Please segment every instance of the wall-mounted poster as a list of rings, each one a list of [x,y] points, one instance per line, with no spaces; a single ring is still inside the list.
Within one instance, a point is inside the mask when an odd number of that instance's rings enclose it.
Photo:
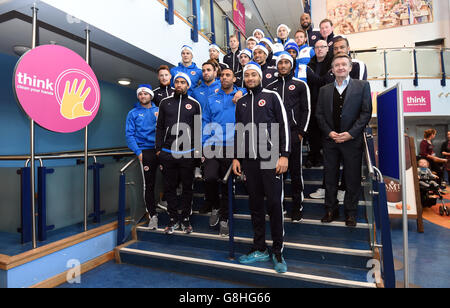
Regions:
[[[349,34],[374,30],[380,30],[395,27],[433,22],[433,0],[327,0],[327,15],[328,19],[332,20],[335,27],[335,34]]]

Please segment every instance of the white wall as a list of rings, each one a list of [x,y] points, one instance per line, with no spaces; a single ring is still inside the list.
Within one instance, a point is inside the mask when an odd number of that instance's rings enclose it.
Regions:
[[[175,15],[175,25],[169,25],[165,20],[165,7],[157,1],[153,0],[63,0],[42,0],[42,1],[83,21],[166,61],[177,66],[181,58],[181,47],[188,44],[194,48],[194,61],[199,66],[209,58],[208,47],[210,43],[199,35],[199,43],[194,43],[191,39],[190,27]]]
[[[407,47],[413,47],[415,42],[432,40],[441,38],[445,38],[446,47],[450,49],[450,0],[433,0],[434,22],[426,24],[392,28],[390,29],[365,32],[350,35],[346,35],[351,45],[352,49],[363,49],[375,47],[380,48]],[[315,27],[318,28],[321,20],[326,18],[327,10],[327,0],[314,0],[312,6],[312,16]]]

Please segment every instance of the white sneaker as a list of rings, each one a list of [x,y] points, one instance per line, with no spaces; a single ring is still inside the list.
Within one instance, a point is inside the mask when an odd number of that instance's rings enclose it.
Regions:
[[[195,179],[202,179],[201,169],[198,167],[196,167],[195,170]]]
[[[315,192],[310,194],[310,197],[314,199],[324,199],[325,197],[325,189],[321,188],[320,188]]]
[[[150,223],[149,221],[148,229],[153,230],[157,230],[158,228],[158,218],[155,214],[154,216],[150,218]]]
[[[337,198],[339,202],[344,202],[345,195],[345,191],[339,190],[338,189]]]

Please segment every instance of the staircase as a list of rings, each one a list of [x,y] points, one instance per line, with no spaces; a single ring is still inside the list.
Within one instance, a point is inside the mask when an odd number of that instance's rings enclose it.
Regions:
[[[191,223],[195,232],[188,235],[178,231],[169,236],[164,234],[163,229],[169,221],[166,214],[159,214],[160,229],[152,232],[144,227],[137,227],[135,240],[117,248],[120,262],[163,270],[179,272],[183,274],[201,276],[239,283],[254,287],[324,287],[377,288],[376,283],[367,283],[367,274],[370,269],[366,267],[369,260],[375,258],[369,240],[369,226],[366,216],[366,204],[361,195],[358,211],[358,224],[356,228],[347,228],[343,218],[330,224],[322,224],[320,220],[324,213],[322,200],[304,199],[304,220],[300,223],[293,223],[289,218],[285,218],[285,232],[284,255],[289,271],[283,275],[275,272],[271,261],[249,265],[238,264],[237,258],[250,250],[253,240],[252,226],[248,206],[248,196],[243,182],[235,182],[235,193],[234,226],[236,260],[229,260],[229,239],[218,236],[218,230],[209,228],[209,215],[202,215],[197,212],[204,200],[202,181],[196,181],[194,189],[194,203]],[[314,191],[320,186],[323,172],[322,168],[304,169],[305,189],[305,196]],[[285,182],[285,209],[289,212],[292,203],[291,192],[291,183],[288,178]],[[270,225],[267,217],[267,239],[270,248]]]

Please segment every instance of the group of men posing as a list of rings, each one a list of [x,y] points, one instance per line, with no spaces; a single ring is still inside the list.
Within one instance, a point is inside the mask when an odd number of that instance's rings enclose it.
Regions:
[[[223,63],[219,61],[220,48],[213,44],[210,47],[210,59],[199,69],[193,61],[193,48],[184,45],[181,51],[182,62],[176,67],[161,66],[158,71],[160,87],[153,91],[151,85],[141,85],[137,91],[138,102],[127,116],[126,134],[128,145],[141,160],[146,185],[145,200],[150,219],[149,229],[158,229],[158,222],[154,192],[156,171],[161,167],[164,178],[164,192],[169,220],[164,232],[171,234],[178,229],[190,234],[193,230],[189,219],[192,209],[194,175],[202,177],[196,168],[202,167],[205,186],[205,201],[201,213],[211,212],[210,227],[219,226],[221,236],[228,236],[228,186],[220,181],[231,167],[235,175],[245,177],[254,236],[254,245],[249,253],[240,257],[239,261],[244,264],[272,260],[276,271],[283,274],[288,269],[282,254],[284,233],[283,186],[285,173],[289,172],[292,183],[293,204],[289,214],[293,222],[300,222],[303,217],[302,151],[304,138],[308,137],[310,148],[308,165],[317,165],[322,161],[320,149],[323,148],[325,211],[322,223],[330,223],[339,217],[338,190],[341,162],[344,166],[342,177],[345,183],[345,197],[344,204],[347,226],[356,226],[356,216],[360,190],[363,131],[372,116],[370,87],[367,82],[357,80],[364,78],[365,65],[353,62],[349,54],[349,43],[344,37],[334,38],[331,21],[325,20],[320,23],[321,32],[312,31],[309,14],[304,14],[301,19],[302,28],[295,35],[295,40],[289,39],[290,29],[285,25],[280,25],[277,31],[278,37],[275,43],[259,29],[247,41],[247,48],[240,51],[237,36],[230,37],[231,52],[224,57]],[[270,257],[265,238],[265,214],[269,214],[273,245]],[[178,206],[177,189],[182,184],[181,207]]]

